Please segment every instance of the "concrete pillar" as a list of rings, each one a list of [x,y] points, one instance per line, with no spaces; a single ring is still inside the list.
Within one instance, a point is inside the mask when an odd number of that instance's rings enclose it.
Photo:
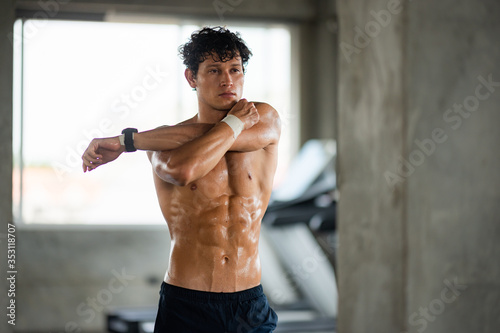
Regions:
[[[10,306],[10,299],[15,299],[8,296],[9,284],[7,280],[7,243],[8,223],[12,223],[12,111],[12,74],[13,70],[12,59],[12,43],[8,36],[11,36],[14,19],[14,11],[13,0],[0,2],[0,155],[2,159],[0,163],[0,239],[1,252],[0,259],[0,277],[1,285],[0,292],[2,295],[0,303],[2,318],[0,321],[0,331],[8,333],[13,331],[14,326],[8,324],[7,307]]]
[[[340,195],[338,210],[339,250],[338,258],[339,304],[338,329],[339,333],[376,332],[398,332],[402,328],[405,311],[405,243],[405,183],[390,187],[383,176],[384,172],[394,166],[403,152],[405,135],[404,116],[404,43],[403,34],[404,14],[401,7],[396,14],[391,14],[391,22],[383,27],[370,14],[371,10],[387,9],[387,0],[344,0],[338,1],[339,23],[339,56],[338,129],[338,180]]]
[[[339,223],[340,245],[338,258],[339,292],[339,332],[497,332],[500,328],[500,206],[500,157],[498,146],[500,139],[500,68],[497,63],[500,58],[500,4],[493,0],[474,1],[410,1],[386,0],[382,1],[342,0],[338,4],[340,26],[339,45],[339,119],[338,127],[340,200],[339,205]]]
[[[500,38],[500,2],[493,0],[471,1],[414,1],[408,6],[406,81],[408,96],[406,111],[408,127],[406,138],[406,157],[414,169],[403,181],[407,184],[408,277],[407,282],[407,313],[405,318],[409,332],[483,332],[487,333],[500,332],[500,148]]]

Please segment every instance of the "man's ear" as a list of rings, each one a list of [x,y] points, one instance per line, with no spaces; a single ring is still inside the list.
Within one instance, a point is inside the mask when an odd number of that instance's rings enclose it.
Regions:
[[[196,82],[196,78],[192,70],[188,68],[186,68],[185,73],[185,77],[189,84],[191,88],[196,88],[197,86]]]

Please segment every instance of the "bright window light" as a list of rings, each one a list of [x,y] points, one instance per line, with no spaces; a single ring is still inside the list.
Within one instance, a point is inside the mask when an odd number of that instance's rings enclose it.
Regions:
[[[145,152],[124,154],[117,160],[86,174],[82,172],[81,155],[93,137],[118,136],[123,128],[130,127],[146,130],[166,124],[171,125],[191,117],[197,113],[197,99],[184,77],[184,66],[178,55],[178,46],[186,42],[190,34],[201,27],[192,25],[61,21],[46,21],[37,25],[35,20],[18,21],[15,26],[14,127],[14,155],[13,194],[15,219],[20,224],[105,224],[128,225],[165,223],[158,205],[154,188],[151,168]],[[250,100],[267,102],[274,106],[282,116],[284,126],[280,149],[278,179],[297,149],[298,117],[291,109],[290,32],[286,27],[248,27],[228,26],[230,30],[240,32],[254,54],[247,67],[244,97]]]

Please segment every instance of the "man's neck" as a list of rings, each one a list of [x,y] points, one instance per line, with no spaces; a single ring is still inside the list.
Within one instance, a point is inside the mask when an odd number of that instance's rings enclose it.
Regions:
[[[197,117],[197,122],[200,123],[206,123],[215,124],[219,122],[226,116],[229,111],[229,110],[223,111],[225,110],[217,110],[212,108],[205,105],[199,105],[199,109]]]

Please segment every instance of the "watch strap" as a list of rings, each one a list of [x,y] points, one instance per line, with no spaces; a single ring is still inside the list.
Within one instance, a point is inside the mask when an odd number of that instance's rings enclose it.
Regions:
[[[138,133],[138,130],[135,128],[127,128],[122,131],[122,134],[124,134],[124,140],[125,150],[128,152],[133,152],[137,150],[134,145],[134,133]]]

